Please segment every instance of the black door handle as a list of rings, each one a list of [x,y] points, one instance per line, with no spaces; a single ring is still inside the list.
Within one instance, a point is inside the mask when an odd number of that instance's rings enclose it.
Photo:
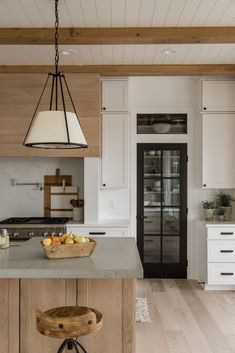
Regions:
[[[136,220],[142,220],[147,218],[149,217],[145,216],[142,215],[140,216],[135,217],[138,219]]]
[[[219,234],[224,235],[233,235],[235,233],[231,232],[222,232]]]
[[[105,232],[89,232],[89,235],[104,235],[107,233]]]
[[[232,276],[235,274],[231,272],[221,272],[220,275],[227,276]]]
[[[235,251],[231,250],[220,250],[221,253],[233,253]]]

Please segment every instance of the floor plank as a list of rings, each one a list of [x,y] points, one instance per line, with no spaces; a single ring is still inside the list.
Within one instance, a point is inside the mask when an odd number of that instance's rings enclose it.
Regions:
[[[137,281],[137,296],[147,298],[150,312],[151,323],[136,323],[136,353],[231,353],[235,353],[235,292],[229,291],[205,291],[200,287],[196,281],[189,280],[157,279],[146,279]]]

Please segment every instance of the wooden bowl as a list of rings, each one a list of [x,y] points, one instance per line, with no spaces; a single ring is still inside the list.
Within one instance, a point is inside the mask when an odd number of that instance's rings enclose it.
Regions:
[[[48,310],[44,312],[38,309],[37,308],[36,315],[36,322],[37,330],[42,334],[50,337],[59,338],[71,338],[83,336],[98,331],[102,326],[103,322],[103,318],[101,313],[97,310],[88,307],[68,306],[64,307],[58,307]]]
[[[70,258],[79,257],[88,257],[92,254],[94,250],[96,245],[96,241],[95,240],[90,238],[89,242],[83,243],[66,244],[56,245],[45,246],[42,244],[44,252],[47,258],[52,259]]]

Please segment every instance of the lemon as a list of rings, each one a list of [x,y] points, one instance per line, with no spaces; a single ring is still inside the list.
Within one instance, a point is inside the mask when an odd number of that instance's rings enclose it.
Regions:
[[[71,237],[67,237],[65,240],[65,244],[73,244],[74,242],[72,238]]]
[[[46,246],[50,246],[52,244],[52,240],[49,238],[45,238],[42,242],[43,245]]]
[[[82,236],[74,236],[74,238],[73,238],[75,243],[85,243],[86,242],[86,238]]]

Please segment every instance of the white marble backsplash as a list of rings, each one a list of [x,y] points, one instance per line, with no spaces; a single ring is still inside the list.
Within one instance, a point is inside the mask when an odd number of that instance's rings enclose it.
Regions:
[[[11,179],[15,178],[18,183],[43,183],[44,175],[51,175],[55,174],[56,169],[59,168],[61,174],[72,175],[73,185],[79,185],[79,197],[83,199],[84,193],[84,163],[83,158],[0,158],[0,218],[32,216],[43,216],[44,204],[44,191],[38,189],[34,186],[11,186]]]

